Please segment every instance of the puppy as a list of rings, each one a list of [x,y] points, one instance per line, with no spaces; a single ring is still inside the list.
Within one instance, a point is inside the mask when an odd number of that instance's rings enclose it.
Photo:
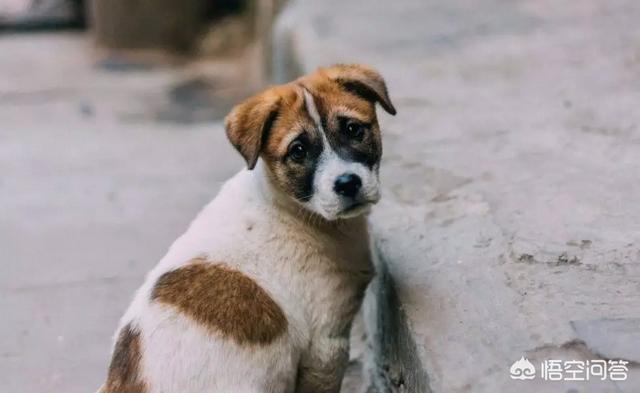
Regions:
[[[247,168],[230,179],[149,274],[120,322],[107,379],[100,393],[163,393],[338,392],[348,359],[350,325],[373,273],[365,213],[380,199],[378,173],[382,150],[380,132],[374,104],[378,102],[389,114],[396,114],[383,79],[375,70],[361,65],[339,65],[319,70],[290,83],[270,88],[235,107],[225,120],[227,137],[247,162]]]

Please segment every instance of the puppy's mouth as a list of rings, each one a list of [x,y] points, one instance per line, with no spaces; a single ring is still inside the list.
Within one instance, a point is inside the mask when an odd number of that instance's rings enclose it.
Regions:
[[[355,202],[344,209],[338,214],[338,218],[348,218],[355,217],[370,211],[371,207],[375,202],[365,201]]]

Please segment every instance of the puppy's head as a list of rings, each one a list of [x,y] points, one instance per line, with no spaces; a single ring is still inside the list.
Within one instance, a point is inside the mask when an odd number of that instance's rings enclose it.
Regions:
[[[249,169],[253,169],[259,157],[264,160],[268,175],[273,184],[303,207],[330,220],[353,217],[366,212],[379,198],[379,186],[378,173],[382,149],[380,132],[374,105],[378,102],[390,114],[396,113],[388,95],[384,80],[375,70],[361,65],[338,65],[320,69],[291,83],[270,88],[235,107],[225,120],[226,131],[229,139],[246,161]]]

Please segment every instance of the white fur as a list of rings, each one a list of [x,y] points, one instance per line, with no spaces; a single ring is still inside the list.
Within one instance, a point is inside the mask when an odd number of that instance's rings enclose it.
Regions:
[[[333,392],[338,391],[348,357],[348,338],[351,321],[360,304],[362,293],[372,274],[366,220],[364,216],[332,222],[317,219],[278,192],[269,181],[261,160],[253,171],[243,170],[225,184],[217,197],[205,207],[182,236],[175,241],[166,255],[148,275],[121,321],[120,328],[130,322],[139,327],[142,351],[141,376],[149,387],[149,393]],[[199,255],[214,263],[224,263],[250,277],[268,293],[282,309],[288,320],[287,332],[268,345],[239,345],[230,339],[213,333],[170,306],[150,302],[150,294],[158,278],[164,273],[180,267]],[[346,167],[327,163],[320,173],[323,179]],[[324,193],[324,186],[321,181],[317,186]]]
[[[345,160],[339,156],[329,144],[318,112],[312,96],[308,91],[304,90],[305,103],[307,110],[319,131],[323,141],[323,150],[316,167],[313,186],[313,196],[305,205],[309,209],[329,220],[354,217],[369,211],[371,205],[377,203],[380,197],[379,186],[378,165],[370,168],[361,163]],[[341,174],[353,173],[361,178],[362,187],[355,201],[359,205],[353,209],[349,209],[354,202],[354,200],[340,196],[334,190],[335,181]]]

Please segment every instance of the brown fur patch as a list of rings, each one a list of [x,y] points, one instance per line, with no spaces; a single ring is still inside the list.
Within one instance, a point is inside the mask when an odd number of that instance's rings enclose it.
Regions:
[[[108,373],[108,378],[100,393],[143,393],[147,392],[146,386],[139,376],[139,372],[141,357],[140,333],[130,325],[132,324],[127,324],[120,332],[113,353]]]
[[[209,329],[233,339],[240,344],[268,344],[285,332],[287,327],[287,320],[282,310],[268,294],[268,293],[251,279],[240,272],[229,268],[221,264],[203,263],[201,259],[195,259],[193,263],[163,274],[159,279],[152,292],[152,300],[172,306],[176,308]]]

